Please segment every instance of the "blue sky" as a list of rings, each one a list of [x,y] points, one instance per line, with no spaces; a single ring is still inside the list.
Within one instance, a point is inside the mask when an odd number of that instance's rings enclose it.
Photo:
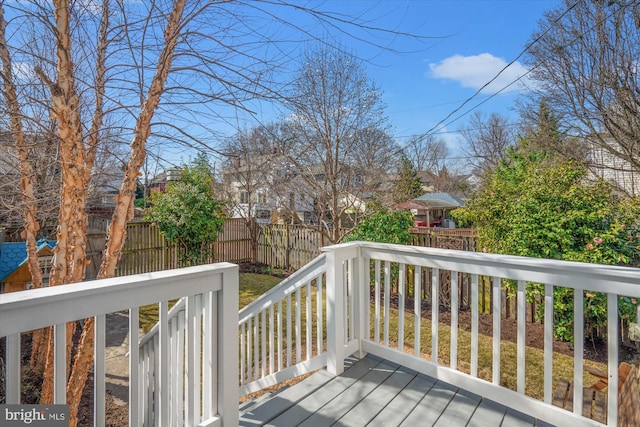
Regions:
[[[368,75],[382,90],[394,136],[401,142],[412,135],[421,134],[431,129],[509,63],[520,54],[545,11],[558,7],[562,4],[561,0],[417,0],[399,1],[329,0],[318,6],[323,10],[343,13],[347,16],[362,16],[370,19],[373,25],[429,36],[442,37],[419,44],[400,37],[391,41],[382,36],[375,41],[403,54],[384,50],[345,36],[339,41],[365,61]],[[496,112],[515,118],[512,108],[518,95],[527,92],[523,85],[513,85],[478,108],[484,112]],[[462,113],[512,82],[526,71],[521,63],[517,62],[504,72],[498,80],[479,95],[476,100],[463,108]],[[457,131],[469,119],[467,115],[452,123],[448,119],[437,131],[455,151],[461,142]],[[257,117],[263,121],[273,120],[268,108]],[[308,2],[306,6],[314,6],[315,2]]]
[[[422,133],[432,128],[494,76],[524,49],[544,12],[557,7],[562,3],[558,0],[424,0],[405,3],[408,9],[405,19],[408,28],[423,23],[422,31],[428,34],[450,36],[436,42],[425,51],[398,59],[388,55],[387,68],[368,66],[369,74],[384,91],[389,115],[394,126],[394,134],[400,139],[407,136]],[[506,115],[515,116],[511,110],[516,97],[527,90],[523,85],[513,85],[478,108],[485,112],[496,112]],[[474,101],[463,108],[463,112],[510,83],[527,71],[519,61],[508,69]],[[468,114],[440,131],[451,132],[460,128],[468,118]],[[387,6],[393,2],[381,2],[378,6]],[[442,137],[450,139],[456,135],[446,134]]]

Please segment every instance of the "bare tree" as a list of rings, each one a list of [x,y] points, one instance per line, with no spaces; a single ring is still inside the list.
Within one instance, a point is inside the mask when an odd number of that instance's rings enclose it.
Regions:
[[[449,155],[449,150],[445,141],[434,135],[413,136],[404,147],[404,152],[409,160],[411,160],[417,171],[437,171],[443,168],[447,162],[447,158]]]
[[[362,201],[386,172],[389,164],[389,156],[396,151],[391,140],[386,133],[387,125],[380,92],[369,80],[360,61],[342,50],[322,46],[305,54],[298,74],[292,84],[290,97],[291,113],[289,120],[296,133],[296,145],[286,154],[306,183],[313,197],[316,211],[322,224],[332,223],[328,231],[333,242],[340,241],[344,213],[360,211]]]
[[[566,0],[558,8],[547,13],[538,30],[531,37],[539,39],[529,52],[528,62],[532,70],[531,76],[536,80],[539,93],[548,101],[552,109],[565,117],[572,133],[583,138],[593,147],[597,147],[609,157],[619,161],[609,163],[611,168],[621,168],[625,172],[640,173],[640,82],[638,78],[638,58],[640,42],[640,4],[636,1],[583,1],[577,2]]]
[[[272,206],[270,194],[274,191],[274,178],[277,173],[279,159],[274,152],[275,148],[270,137],[271,132],[267,130],[268,126],[262,126],[246,131],[242,131],[226,141],[223,150],[225,158],[222,168],[222,178],[223,194],[229,205],[231,216],[244,219],[250,232],[254,251],[257,234],[255,223],[257,218],[267,211],[270,219]]]
[[[521,122],[519,128],[520,137],[517,145],[519,149],[544,152],[551,157],[562,161],[573,160],[584,162],[587,156],[587,151],[583,140],[574,136],[569,134],[563,123],[562,117],[550,108],[549,104],[544,100],[538,102],[538,107],[524,106],[521,110]]]
[[[483,176],[488,171],[494,168],[503,157],[507,149],[516,143],[516,133],[513,126],[511,126],[506,118],[496,113],[492,113],[488,116],[477,110],[472,116],[467,126],[460,130],[466,142],[466,145],[463,150],[469,161],[474,173],[479,176]]]
[[[126,223],[131,219],[133,201],[149,138],[153,134],[155,140],[215,151],[215,120],[227,120],[225,107],[250,111],[248,103],[259,98],[280,99],[273,71],[287,63],[291,53],[285,48],[269,49],[264,47],[277,43],[283,25],[308,37],[313,36],[303,29],[278,17],[277,8],[288,7],[322,24],[330,24],[339,30],[364,26],[364,21],[288,3],[163,0],[153,2],[104,1],[36,0],[29,2],[3,3],[7,11],[0,9],[0,52],[3,104],[9,116],[8,130],[20,165],[20,181],[31,274],[36,280],[39,270],[34,247],[38,227],[33,154],[25,133],[26,123],[36,127],[38,117],[51,117],[53,125],[47,137],[32,139],[34,144],[50,144],[59,158],[59,199],[55,256],[50,281],[52,287],[84,280],[86,267],[87,221],[86,207],[100,152],[109,140],[128,141],[121,158],[122,174],[98,278],[113,277],[126,235]],[[78,405],[91,363],[93,342],[94,319],[87,319],[68,379],[67,400],[70,406],[70,425],[76,425]],[[340,117],[358,116],[357,110],[371,111],[379,96],[375,91],[362,90],[359,102],[342,103],[354,110],[338,110]],[[52,358],[48,356],[41,402],[52,402]],[[373,120],[350,120],[348,129],[342,131],[349,142],[355,132],[380,123]],[[337,177],[343,161],[338,161],[327,171]],[[365,32],[384,31],[366,24]],[[264,23],[259,28],[249,23]]]

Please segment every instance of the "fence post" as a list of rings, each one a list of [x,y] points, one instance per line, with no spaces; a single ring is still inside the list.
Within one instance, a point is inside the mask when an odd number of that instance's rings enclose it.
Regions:
[[[291,268],[290,261],[290,254],[291,250],[290,243],[290,226],[289,224],[285,224],[285,264],[284,268],[288,269]]]
[[[344,369],[344,324],[345,320],[344,311],[344,307],[345,301],[343,300],[344,290],[343,261],[339,255],[338,250],[331,249],[326,252],[326,289],[327,311],[327,371],[334,375],[339,375],[343,373]]]

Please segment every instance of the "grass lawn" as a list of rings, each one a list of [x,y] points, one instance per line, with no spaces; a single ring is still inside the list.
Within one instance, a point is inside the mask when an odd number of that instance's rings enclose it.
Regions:
[[[544,398],[544,350],[527,346],[525,350],[525,375],[526,379],[525,394],[540,400]],[[500,385],[515,391],[517,383],[517,344],[512,342],[503,340],[500,345]],[[493,345],[491,336],[478,334],[478,377],[491,382]],[[458,328],[457,363],[457,370],[469,373],[471,366],[471,333]],[[553,358],[553,386],[560,378],[573,382],[573,367],[574,357],[554,351]],[[449,324],[440,323],[438,330],[438,360],[440,365],[449,366],[450,362],[451,328]],[[431,320],[423,318],[421,322],[420,335],[420,351],[423,358],[431,359]],[[404,338],[405,352],[414,353],[414,322],[412,313],[405,313],[404,330]],[[389,334],[390,346],[397,348],[398,326],[398,311],[390,307],[389,314]],[[607,372],[607,365],[589,360],[584,360],[584,365],[602,371]],[[583,376],[584,385],[588,386],[596,382],[595,378],[584,371]],[[373,336],[373,319],[370,330]],[[383,338],[381,324],[381,339]]]
[[[271,276],[251,273],[243,273],[239,275],[239,310],[279,283],[282,279]],[[158,304],[152,304],[146,306],[140,307],[139,313],[140,321],[140,326],[146,333],[158,322]],[[176,301],[171,301],[169,304],[171,308]]]

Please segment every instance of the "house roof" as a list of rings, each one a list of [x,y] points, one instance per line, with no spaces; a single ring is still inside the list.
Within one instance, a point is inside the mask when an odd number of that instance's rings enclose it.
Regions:
[[[12,273],[23,264],[27,261],[27,257],[26,242],[5,242],[0,245],[0,282]],[[43,248],[47,246],[52,249],[55,247],[57,241],[42,239],[38,241],[37,252],[40,252]]]
[[[431,208],[455,208],[464,206],[464,202],[460,199],[456,197],[452,196],[447,193],[427,193],[415,199],[414,200],[423,204]]]
[[[411,209],[421,210],[428,209],[428,207],[425,203],[421,203],[414,200],[410,200],[400,203],[399,203],[393,206],[396,209],[400,209],[413,210]]]

